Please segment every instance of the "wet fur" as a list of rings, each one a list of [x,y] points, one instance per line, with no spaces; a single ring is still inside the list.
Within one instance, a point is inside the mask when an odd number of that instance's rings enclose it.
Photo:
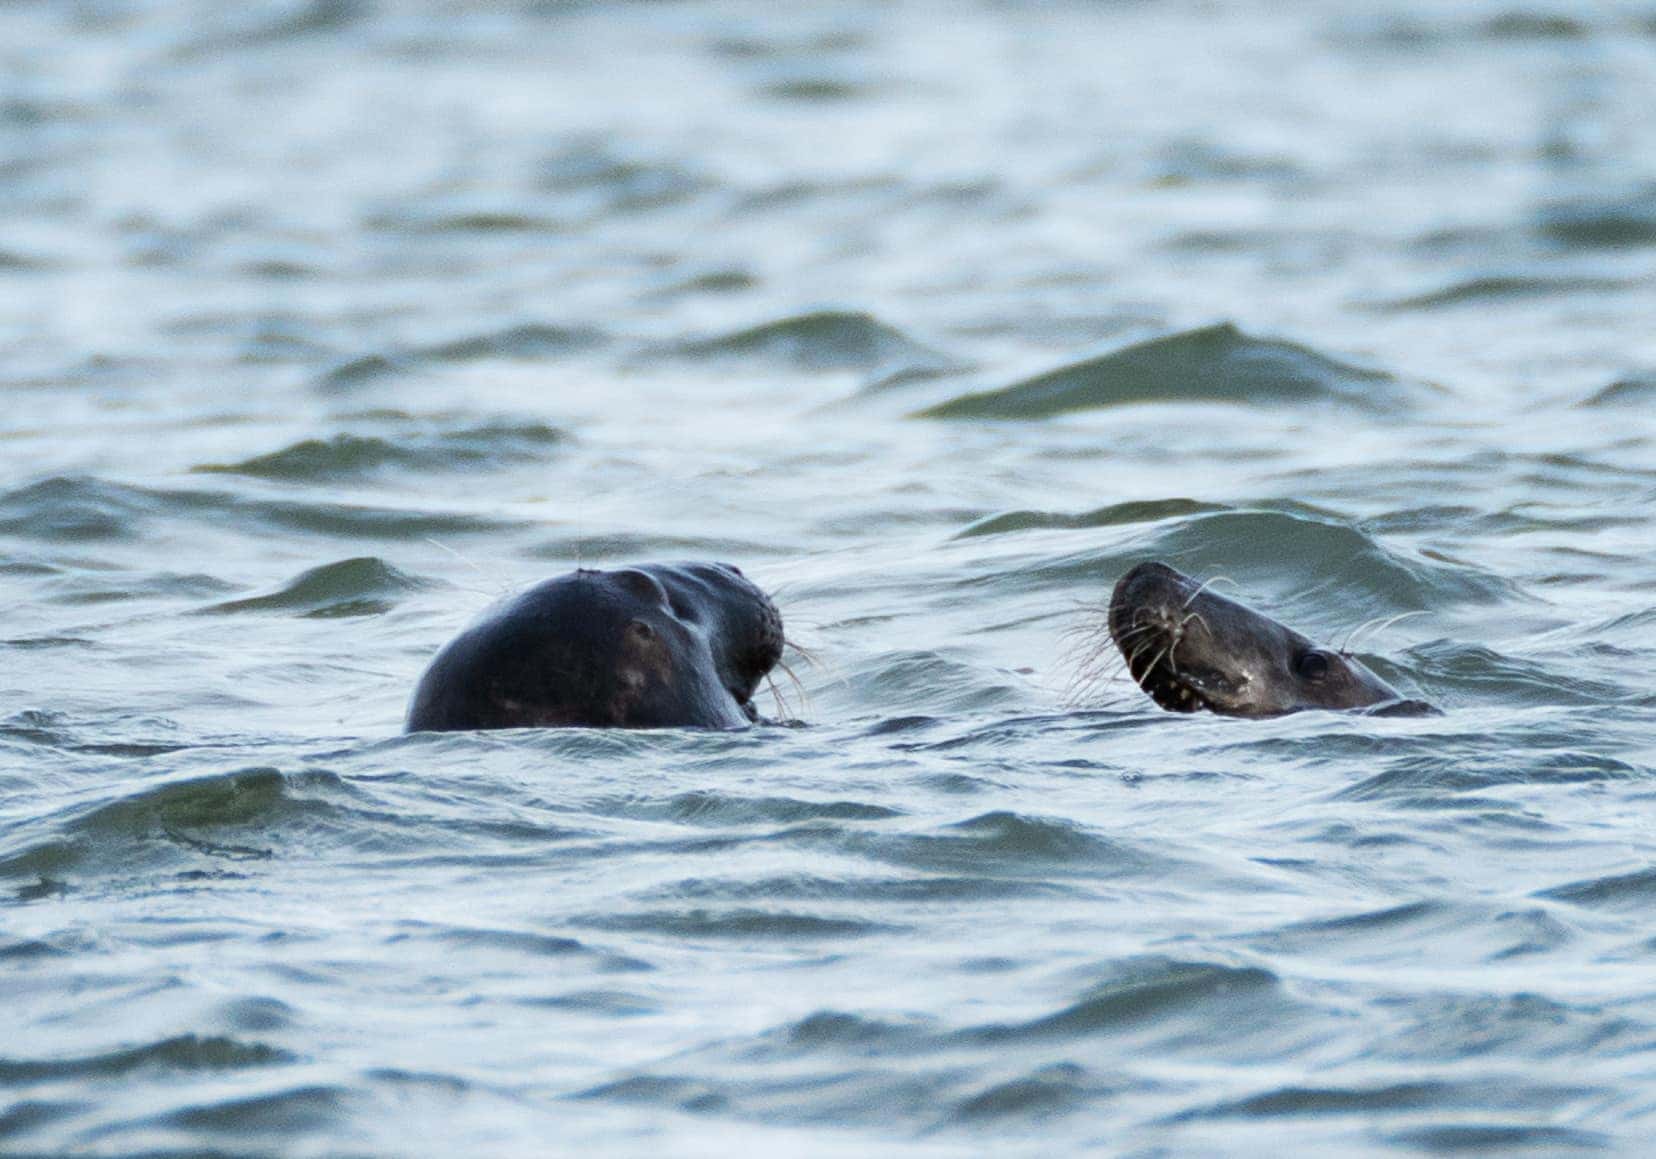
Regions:
[[[1408,700],[1351,655],[1326,649],[1267,616],[1212,591],[1212,580],[1202,585],[1165,564],[1150,562],[1133,567],[1115,586],[1107,616],[1109,635],[1132,679],[1162,708],[1179,712],[1210,711],[1221,715],[1267,717],[1311,709],[1368,709],[1402,716],[1435,712],[1423,702]]]
[[[415,690],[407,722],[408,731],[577,726],[738,728],[759,719],[751,698],[780,661],[785,641],[780,614],[769,597],[729,564],[689,563],[578,571],[546,581],[494,606],[438,653]]]

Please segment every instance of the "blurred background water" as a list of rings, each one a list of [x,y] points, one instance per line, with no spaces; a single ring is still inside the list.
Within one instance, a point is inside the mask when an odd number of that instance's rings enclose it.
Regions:
[[[738,3],[24,0],[0,8],[0,1098],[0,1150],[10,1154],[533,1154],[578,1147],[671,1154],[1282,1154],[1644,1153],[1656,1125],[1656,571],[1656,7],[1649,0]],[[662,558],[727,558],[774,592],[803,655],[770,713],[807,722],[737,734],[550,732],[400,737],[405,698],[430,654],[495,596],[574,566]],[[1127,682],[1078,683],[1098,609],[1118,575],[1144,557],[1234,580],[1240,597],[1329,642],[1376,617],[1421,611],[1358,642],[1377,671],[1447,711],[1426,721],[1311,714],[1258,723],[1164,714]]]

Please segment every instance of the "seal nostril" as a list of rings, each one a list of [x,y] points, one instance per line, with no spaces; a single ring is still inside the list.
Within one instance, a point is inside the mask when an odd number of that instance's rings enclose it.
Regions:
[[[675,616],[687,623],[695,624],[701,620],[701,613],[696,606],[682,599],[676,594],[671,594],[668,599],[668,605]]]

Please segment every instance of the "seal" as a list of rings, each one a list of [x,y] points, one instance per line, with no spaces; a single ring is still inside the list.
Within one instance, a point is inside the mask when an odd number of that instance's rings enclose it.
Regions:
[[[1341,710],[1362,709],[1385,715],[1433,715],[1438,711],[1423,701],[1407,699],[1350,654],[1320,647],[1305,636],[1259,612],[1217,594],[1166,564],[1148,561],[1134,567],[1115,585],[1108,614],[1108,628],[1134,680],[1162,708],[1182,712],[1208,711],[1226,716],[1271,717],[1311,709]]]
[[[769,597],[730,564],[694,562],[577,571],[541,583],[490,608],[439,651],[418,682],[407,718],[407,732],[533,727],[740,728],[759,720],[752,699],[761,681],[780,660],[784,641],[781,616]]]

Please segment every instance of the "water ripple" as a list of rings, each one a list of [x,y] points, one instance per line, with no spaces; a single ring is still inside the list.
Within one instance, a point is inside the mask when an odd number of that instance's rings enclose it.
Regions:
[[[1394,410],[1410,402],[1410,388],[1389,374],[1344,363],[1293,343],[1251,337],[1227,323],[1144,342],[1000,389],[955,399],[922,412],[923,418],[1042,419],[1069,412],[1135,403],[1168,402],[1291,403],[1332,402],[1379,410]]]

